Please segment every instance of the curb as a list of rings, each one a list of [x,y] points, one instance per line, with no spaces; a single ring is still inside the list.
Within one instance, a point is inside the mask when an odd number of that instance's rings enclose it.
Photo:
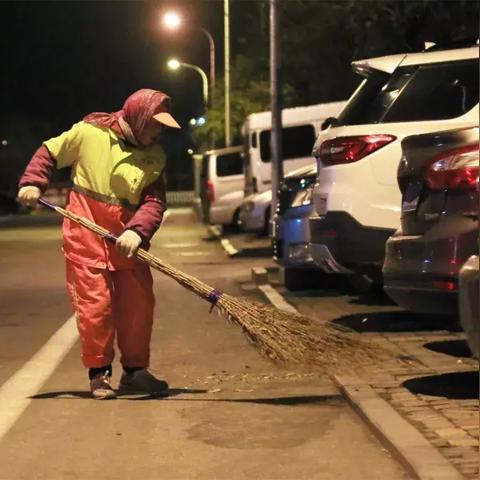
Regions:
[[[392,454],[412,477],[418,480],[464,480],[464,478],[456,468],[419,432],[392,407],[375,392],[368,384],[359,377],[339,376],[334,376],[334,381],[342,394],[362,420],[366,423],[379,440]],[[267,300],[277,308],[294,313],[299,313],[297,309],[290,304],[269,284],[266,269],[262,268],[252,268],[252,278],[258,289],[263,293]]]
[[[358,377],[334,376],[335,382],[354,410],[368,425],[378,439],[384,444],[407,471],[410,475],[419,480],[463,480],[464,478],[456,468],[446,459],[419,432],[384,400],[365,382]]]

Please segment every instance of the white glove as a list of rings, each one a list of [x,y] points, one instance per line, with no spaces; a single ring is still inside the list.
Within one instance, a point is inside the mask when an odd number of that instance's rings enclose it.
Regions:
[[[116,246],[118,250],[129,258],[131,258],[134,254],[142,242],[142,238],[138,234],[132,230],[125,230],[118,238],[116,242]]]
[[[34,208],[37,204],[38,200],[41,195],[41,191],[38,187],[34,186],[24,186],[19,189],[17,197],[18,201],[24,205]]]

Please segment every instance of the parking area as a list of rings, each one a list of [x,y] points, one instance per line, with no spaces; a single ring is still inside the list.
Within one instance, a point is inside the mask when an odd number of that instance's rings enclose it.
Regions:
[[[373,390],[405,419],[468,479],[477,479],[479,474],[478,458],[479,438],[478,408],[479,402],[478,362],[472,355],[465,341],[465,335],[454,318],[410,313],[397,306],[382,293],[360,292],[346,282],[333,282],[327,278],[322,288],[320,279],[317,289],[290,292],[284,288],[278,268],[273,261],[269,238],[251,234],[225,232],[217,237],[224,247],[227,243],[233,247],[233,256],[253,257],[263,255],[269,283],[292,305],[300,312],[320,322],[331,322],[353,329],[370,341],[378,343],[397,353],[397,359],[359,369],[359,375]]]

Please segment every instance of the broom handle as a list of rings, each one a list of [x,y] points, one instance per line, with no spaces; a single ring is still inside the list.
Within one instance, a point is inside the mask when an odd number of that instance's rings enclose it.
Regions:
[[[61,207],[50,202],[42,198],[37,201],[41,204],[55,211],[61,215],[83,226],[104,238],[104,239],[110,243],[115,244],[118,238],[117,236],[100,226],[93,223],[86,219],[66,210]],[[92,228],[94,226],[97,228]]]
[[[220,291],[201,282],[193,277],[178,270],[154,256],[142,248],[138,248],[135,253],[136,257],[145,263],[160,271],[211,303],[213,309],[222,294]],[[115,244],[118,237],[104,228],[85,218],[68,211],[59,206],[52,203],[40,197],[39,203],[55,211],[64,217],[68,218],[74,222],[81,225],[102,237],[110,243]],[[195,288],[181,281],[183,279],[195,284]]]

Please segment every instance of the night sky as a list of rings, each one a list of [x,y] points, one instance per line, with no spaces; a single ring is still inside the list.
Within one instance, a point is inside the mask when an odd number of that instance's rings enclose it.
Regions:
[[[175,112],[181,122],[202,112],[201,82],[197,74],[191,71],[168,72],[165,68],[165,61],[174,54],[185,61],[198,64],[208,71],[208,46],[206,38],[193,29],[186,28],[182,33],[174,34],[162,31],[159,19],[162,11],[169,5],[165,2],[115,1],[58,1],[54,2],[30,1],[0,2],[2,76],[1,95],[2,115],[14,115],[59,125],[67,126],[91,111],[112,111],[120,108],[125,97],[135,90],[145,87],[163,90],[172,96]],[[188,25],[202,24],[221,40],[222,29],[222,2],[204,2],[177,2],[188,17]]]
[[[202,84],[198,73],[185,69],[175,72],[166,70],[166,60],[172,56],[189,63],[196,64],[209,72],[209,50],[207,38],[195,27],[202,26],[213,34],[217,42],[217,71],[221,73],[223,66],[223,1],[192,0],[188,2],[142,1],[64,1],[0,1],[0,23],[2,71],[0,93],[1,97],[0,134],[1,140],[8,139],[9,145],[0,149],[0,190],[13,192],[17,181],[30,157],[43,140],[59,134],[92,111],[114,111],[120,109],[126,97],[140,88],[152,88],[166,92],[172,98],[174,115],[184,128],[181,132],[171,131],[164,136],[163,144],[168,156],[169,189],[187,189],[192,187],[192,161],[187,149],[194,147],[187,121],[203,113]],[[163,12],[173,5],[185,15],[185,27],[178,33],[169,32],[162,28],[160,19]],[[63,172],[59,178],[68,177],[68,172]]]

